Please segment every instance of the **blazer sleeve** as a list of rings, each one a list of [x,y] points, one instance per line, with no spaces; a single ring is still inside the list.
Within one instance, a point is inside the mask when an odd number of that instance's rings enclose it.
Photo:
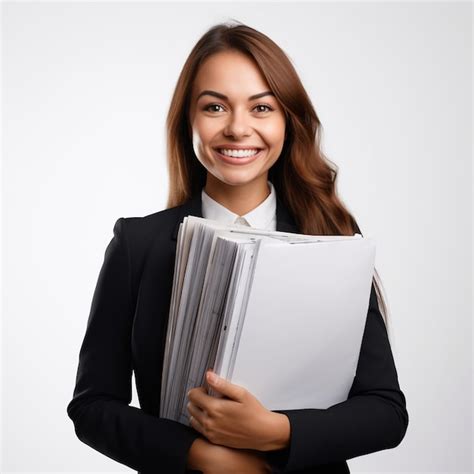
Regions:
[[[385,324],[378,306],[374,283],[372,282],[368,309],[356,374],[347,399],[326,409],[273,410],[288,416],[290,423],[290,439],[289,446],[282,450],[267,452],[266,457],[275,472],[288,472],[340,462],[359,456],[386,449],[393,448],[400,444],[405,435],[409,421],[405,397],[399,386],[398,378]]]
[[[112,459],[140,472],[155,472],[182,473],[186,472],[187,452],[199,433],[191,428],[174,421],[153,416],[135,407],[129,405],[132,399],[131,382],[132,369],[131,346],[131,337],[134,309],[131,294],[131,270],[130,255],[125,233],[125,218],[118,218],[113,229],[113,237],[106,249],[104,259],[93,296],[89,318],[79,355],[79,361],[73,398],[67,406],[67,413],[74,424],[75,432],[80,441]]]

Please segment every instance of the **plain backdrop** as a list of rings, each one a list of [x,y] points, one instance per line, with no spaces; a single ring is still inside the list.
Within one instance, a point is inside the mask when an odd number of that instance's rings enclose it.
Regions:
[[[127,472],[131,469],[106,457],[79,441],[65,410],[74,388],[80,345],[85,332],[93,292],[113,226],[118,217],[143,216],[165,208],[168,188],[165,155],[165,118],[176,81],[185,60],[199,37],[212,25],[234,18],[263,32],[283,48],[297,69],[323,124],[323,150],[339,168],[338,192],[366,235],[377,239],[376,267],[381,275],[389,305],[391,341],[401,386],[407,400],[410,422],[405,438],[397,448],[349,460],[351,472],[472,472],[472,143],[472,7],[471,3],[289,3],[98,3],[7,3],[2,4],[2,136],[2,275],[2,472]],[[134,388],[133,406],[139,406]]]

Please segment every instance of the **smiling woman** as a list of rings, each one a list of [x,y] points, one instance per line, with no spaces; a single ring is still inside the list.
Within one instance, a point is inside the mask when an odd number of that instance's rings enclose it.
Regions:
[[[94,296],[80,356],[74,397],[66,408],[80,440],[111,458],[141,472],[183,473],[192,470],[218,474],[279,472],[318,473],[349,473],[347,459],[398,446],[404,437],[408,424],[405,396],[400,389],[384,318],[385,306],[374,271],[364,332],[356,373],[347,400],[325,409],[316,408],[268,410],[249,390],[221,379],[207,381],[224,397],[210,397],[203,387],[194,387],[188,392],[190,426],[160,417],[161,381],[176,252],[176,241],[180,222],[188,215],[242,223],[261,229],[320,235],[350,235],[361,230],[336,193],[337,168],[320,152],[320,121],[297,74],[284,52],[269,37],[246,25],[219,24],[208,30],[193,48],[178,79],[167,118],[167,158],[170,182],[167,208],[143,217],[118,218],[114,227],[114,235],[107,248]],[[130,407],[132,368],[134,372],[141,409]]]

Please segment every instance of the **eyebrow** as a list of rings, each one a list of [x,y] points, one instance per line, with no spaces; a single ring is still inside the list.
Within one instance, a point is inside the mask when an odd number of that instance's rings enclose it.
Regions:
[[[210,90],[203,90],[198,96],[196,100],[197,101],[200,97],[204,95],[208,95],[224,100],[228,100],[228,98],[226,95]],[[265,91],[260,93],[253,95],[248,98],[249,101],[254,100],[260,98],[264,96],[270,95],[274,96],[274,93],[271,91]]]

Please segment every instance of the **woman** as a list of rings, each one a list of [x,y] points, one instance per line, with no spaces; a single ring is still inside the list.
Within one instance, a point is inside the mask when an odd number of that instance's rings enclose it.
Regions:
[[[387,312],[377,281],[374,277],[357,371],[348,399],[327,409],[267,410],[248,390],[226,381],[208,382],[226,396],[220,399],[209,397],[201,386],[189,392],[191,427],[158,417],[164,349],[179,223],[188,214],[269,229],[300,233],[350,235],[361,230],[336,194],[336,171],[320,151],[320,122],[294,69],[284,52],[265,35],[247,26],[222,24],[209,29],[192,49],[178,80],[167,119],[170,184],[168,208],[145,217],[118,218],[114,227],[114,235],[107,248],[94,295],[84,340],[81,348],[75,390],[67,409],[79,439],[103,454],[140,472],[262,473],[266,472],[349,473],[346,459],[397,446],[404,437],[408,424],[405,396],[400,389],[382,311]],[[131,407],[131,372],[134,370],[141,409]]]

